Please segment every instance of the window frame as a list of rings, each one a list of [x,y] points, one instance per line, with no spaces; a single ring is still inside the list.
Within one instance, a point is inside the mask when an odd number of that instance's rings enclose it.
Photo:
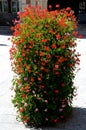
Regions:
[[[86,14],[86,0],[83,0],[79,2],[79,14]]]
[[[8,5],[8,0],[0,0],[0,2],[1,8],[0,9],[1,9],[0,12],[1,13],[8,13],[9,8]],[[11,0],[11,13],[17,13],[19,10],[19,0]],[[16,8],[14,10],[16,11],[13,11],[12,3],[15,2],[16,3],[14,8]],[[7,8],[7,9],[6,10],[6,8]]]
[[[11,12],[14,13],[18,12],[19,10],[18,5],[19,7],[18,0],[14,1],[16,0],[12,0],[11,3]],[[16,9],[15,7],[15,10],[17,11],[13,11],[13,6],[12,5],[13,1],[15,4]]]

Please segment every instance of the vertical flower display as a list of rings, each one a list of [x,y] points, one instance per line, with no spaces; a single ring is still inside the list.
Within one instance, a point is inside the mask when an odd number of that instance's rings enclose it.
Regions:
[[[75,32],[76,28],[77,22],[72,10],[69,7],[65,9],[60,10],[58,9],[54,11],[49,12],[47,9],[41,10],[41,9],[38,5],[36,8],[29,5],[25,8],[24,12],[19,12],[18,15],[20,19],[15,25],[13,28],[14,32],[12,38],[12,46],[10,50],[10,57],[13,73],[14,71],[14,76],[12,81],[14,94],[12,101],[17,110],[18,115],[17,115],[20,120],[25,124],[33,126],[48,125],[53,125],[57,123],[58,121],[66,119],[70,114],[72,110],[72,103],[76,88],[73,83],[73,80],[75,76],[74,72],[77,67],[78,64],[79,66],[79,55],[76,51],[75,46],[76,48],[76,40],[77,32]]]

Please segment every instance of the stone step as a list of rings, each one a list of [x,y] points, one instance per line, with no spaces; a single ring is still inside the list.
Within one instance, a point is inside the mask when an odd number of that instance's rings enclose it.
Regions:
[[[10,26],[0,26],[0,30],[10,30]]]
[[[11,26],[0,26],[0,35],[12,35],[12,31],[10,27]]]

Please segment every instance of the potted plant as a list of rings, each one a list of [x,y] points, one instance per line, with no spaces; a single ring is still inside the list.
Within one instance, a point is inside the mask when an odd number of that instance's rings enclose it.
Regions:
[[[59,5],[56,5],[57,9],[58,10],[52,11],[50,11],[50,12],[46,9],[41,10],[40,6],[34,7],[33,7],[29,5],[25,8],[24,12],[19,12],[18,15],[20,19],[15,25],[13,28],[14,31],[12,39],[12,46],[10,50],[10,56],[12,67],[12,69],[15,74],[12,81],[13,87],[12,87],[15,92],[12,101],[17,110],[18,116],[17,114],[17,119],[19,119],[24,123],[32,126],[49,125],[54,125],[61,120],[67,119],[70,114],[71,114],[72,108],[72,103],[76,88],[74,85],[73,81],[75,76],[74,72],[77,67],[77,64],[78,66],[80,61],[79,59],[79,55],[76,51],[75,46],[76,48],[76,36],[79,34],[75,31],[77,27],[77,22],[72,10],[69,7],[65,9],[59,9]]]

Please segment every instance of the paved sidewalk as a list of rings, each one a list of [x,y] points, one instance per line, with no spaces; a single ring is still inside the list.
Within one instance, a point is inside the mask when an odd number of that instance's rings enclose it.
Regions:
[[[12,92],[10,88],[11,88],[11,84],[12,74],[9,57],[9,50],[11,46],[11,42],[9,40],[8,42],[8,37],[12,37],[10,36],[4,35],[0,35],[0,130],[85,130],[86,128],[86,40],[85,38],[81,39],[77,39],[77,51],[81,54],[80,61],[81,59],[80,65],[79,67],[81,68],[77,74],[75,79],[74,82],[77,88],[78,88],[77,91],[78,94],[76,98],[74,98],[73,105],[73,115],[68,121],[61,124],[56,124],[58,125],[54,128],[41,128],[37,129],[33,128],[26,128],[23,124],[16,121],[16,113],[15,108],[14,108],[12,103],[11,102],[11,96]],[[85,37],[86,35],[86,30],[83,33]]]

